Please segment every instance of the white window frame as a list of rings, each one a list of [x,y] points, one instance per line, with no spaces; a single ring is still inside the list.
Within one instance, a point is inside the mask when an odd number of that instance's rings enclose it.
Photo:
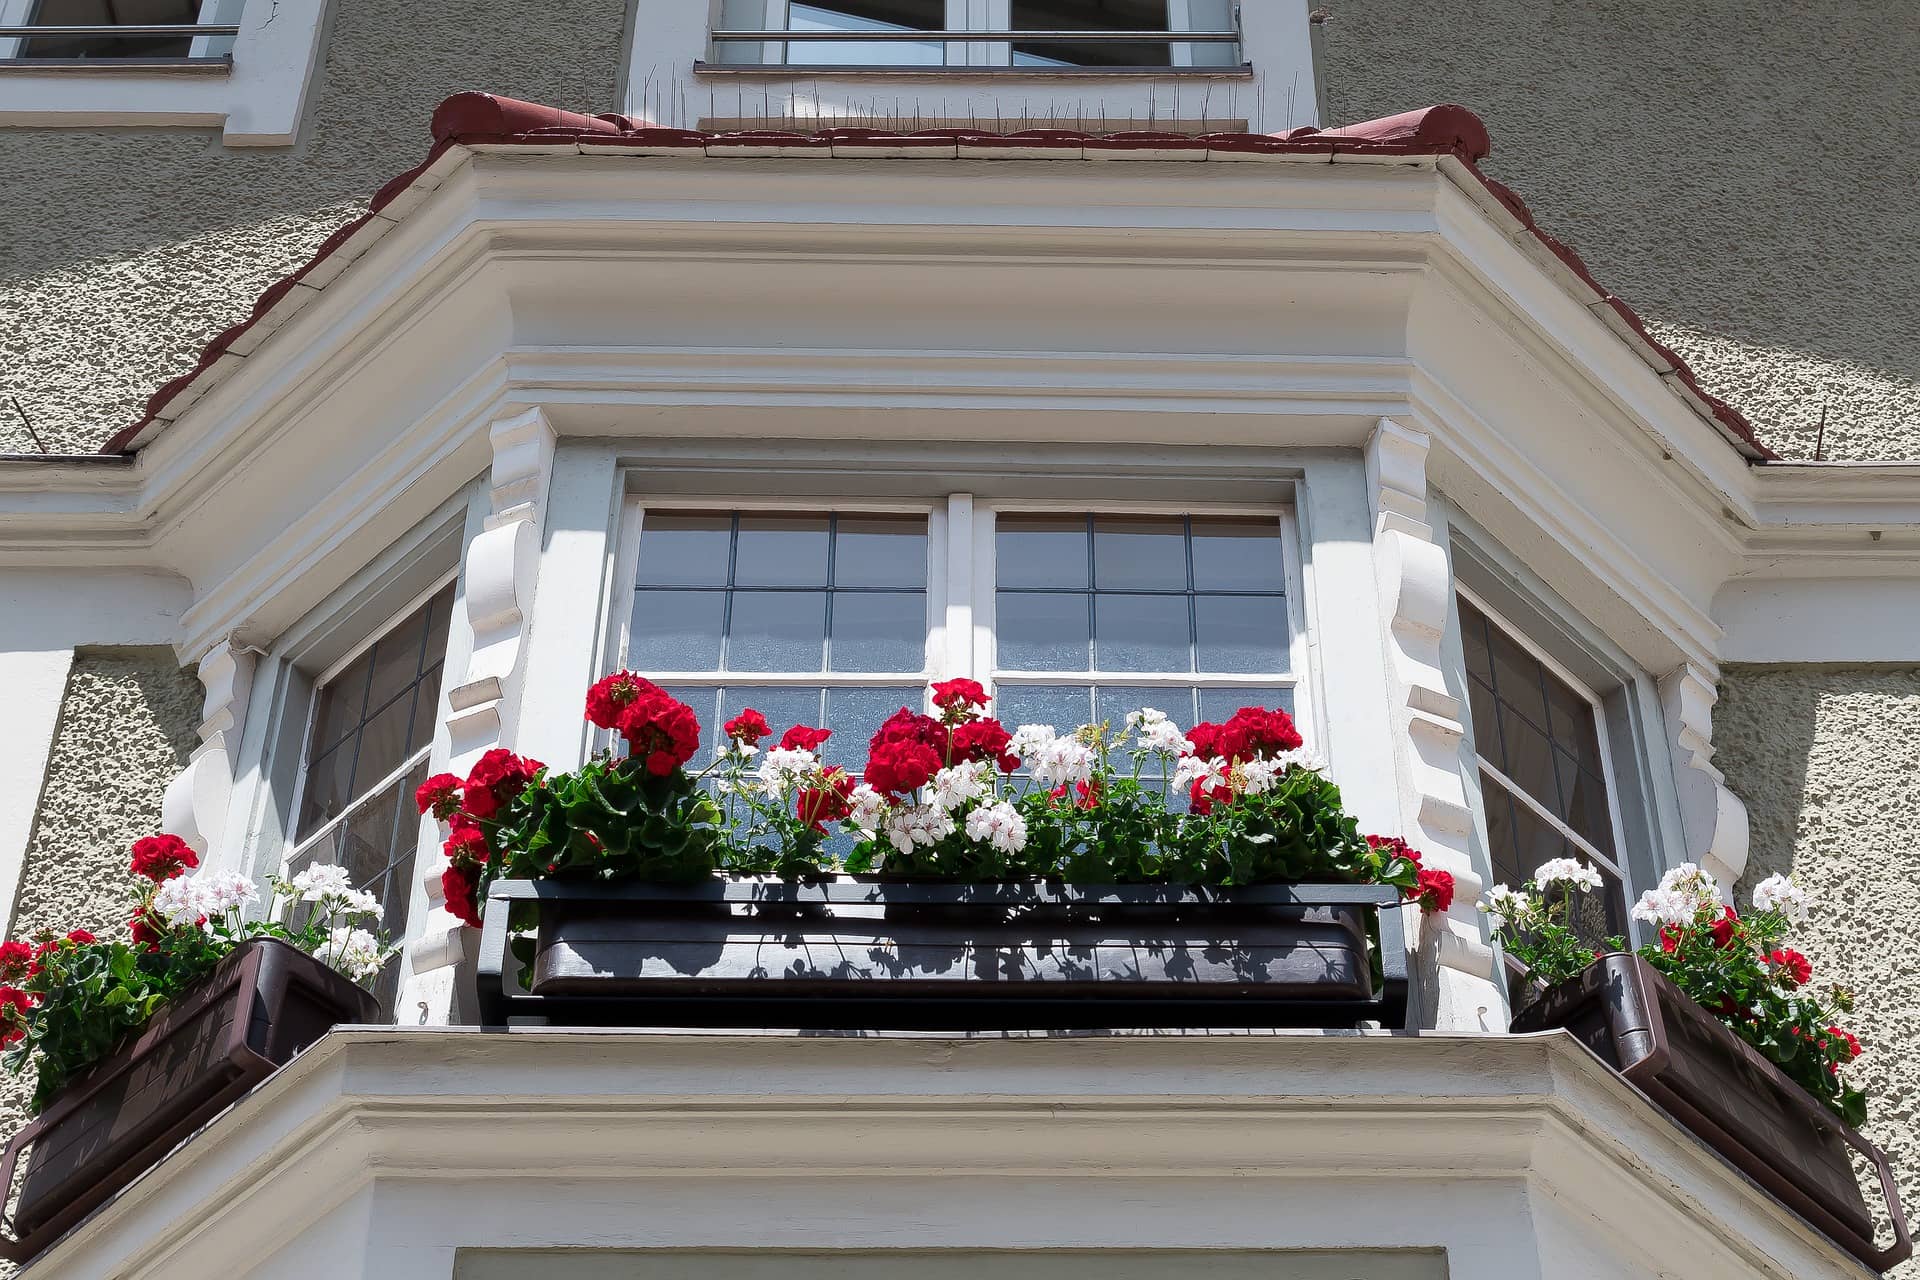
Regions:
[[[1476,769],[1578,849],[1617,878],[1622,896],[1622,917],[1633,900],[1633,881],[1625,859],[1624,826],[1619,805],[1620,788],[1615,773],[1614,758],[1606,724],[1604,701],[1590,686],[1468,585],[1455,581],[1456,595],[1470,604],[1586,702],[1592,713],[1606,794],[1609,824],[1616,855],[1605,854],[1483,757],[1477,733],[1472,747]]]
[[[817,496],[627,495],[613,565],[612,623],[607,628],[602,670],[618,669],[629,655],[639,550],[647,510],[924,515],[928,518],[927,660],[924,672],[641,672],[664,685],[751,687],[869,687],[918,683],[924,691],[930,681],[967,676],[995,689],[995,518],[1000,513],[1123,516],[1247,517],[1275,519],[1279,525],[1288,625],[1288,671],[1264,673],[1166,673],[1022,672],[1005,683],[1118,687],[1287,688],[1294,698],[1293,717],[1308,747],[1317,748],[1309,669],[1310,653],[1298,518],[1292,503],[1235,504],[1120,501],[1104,502],[1092,494],[1055,499],[1003,499],[977,502],[971,493],[954,492],[943,500],[895,501]]]
[[[178,66],[98,63],[51,66],[10,64],[20,40],[0,36],[0,126],[126,126],[221,127],[226,146],[285,146],[294,143],[319,57],[327,0],[201,0],[199,22],[238,25],[230,59]],[[38,0],[0,0],[0,27],[25,25]],[[189,56],[205,58],[213,51],[210,37],[196,37]]]
[[[414,613],[458,578],[458,568],[440,575],[434,583],[394,611],[313,679],[302,718],[298,770],[287,821],[289,833],[296,833],[308,783],[313,731],[321,690]],[[295,835],[288,842],[279,864],[282,872],[304,851],[352,816],[365,800],[379,793],[433,752],[431,740],[373,786],[352,798],[339,814],[304,836]],[[445,653],[441,654],[443,690],[446,677]]]

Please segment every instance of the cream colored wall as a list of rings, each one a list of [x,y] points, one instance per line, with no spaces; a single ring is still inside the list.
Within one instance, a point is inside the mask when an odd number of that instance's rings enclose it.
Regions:
[[[1815,915],[1802,947],[1814,964],[1816,980],[1840,981],[1857,991],[1857,1028],[1867,1048],[1858,1070],[1871,1095],[1869,1133],[1886,1150],[1899,1176],[1910,1215],[1920,1208],[1920,973],[1910,940],[1920,932],[1920,668],[1881,669],[1742,665],[1726,672],[1714,716],[1717,762],[1748,807],[1752,839],[1750,867],[1738,894],[1742,903],[1756,878],[1788,871],[1815,897]],[[1890,1273],[1905,1278],[1920,1277],[1920,1263]]]
[[[1341,123],[1448,100],[1484,115],[1495,147],[1487,170],[1522,194],[1543,226],[1578,249],[1604,285],[1618,292],[1786,457],[1811,457],[1823,406],[1827,415],[1824,457],[1847,459],[1920,458],[1920,340],[1911,321],[1920,281],[1920,153],[1905,142],[1920,81],[1920,31],[1910,0],[1865,0],[1843,5],[1784,5],[1758,0],[1503,0],[1466,7],[1399,0],[1325,0],[1325,77],[1331,118]]]
[[[359,213],[376,189],[426,155],[431,109],[449,93],[474,88],[595,113],[614,107],[626,6],[623,0],[552,0],[537,9],[502,0],[426,9],[405,0],[333,0],[323,57],[300,140],[293,148],[233,149],[222,146],[218,130],[0,130],[0,370],[0,392],[17,396],[48,450],[87,452],[136,419],[145,400],[161,383],[189,368],[204,342],[246,314],[258,292],[305,261],[326,234]],[[0,397],[0,451],[38,452],[9,405]]]

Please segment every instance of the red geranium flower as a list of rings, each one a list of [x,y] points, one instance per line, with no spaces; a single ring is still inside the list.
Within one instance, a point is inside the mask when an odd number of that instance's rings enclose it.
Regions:
[[[1711,924],[1710,931],[1715,945],[1723,949],[1729,948],[1733,945],[1739,917],[1732,907],[1728,906],[1724,910],[1723,916]]]
[[[956,678],[932,684],[933,704],[945,711],[965,707],[984,707],[990,699],[981,684],[969,678]]]
[[[0,944],[0,980],[15,981],[27,975],[35,958],[35,950],[26,943],[18,941],[8,941]]]
[[[853,778],[837,768],[822,778],[825,785],[800,789],[796,801],[796,813],[799,819],[821,834],[826,834],[825,823],[846,818],[850,812],[849,798],[856,785]]]
[[[1412,895],[1413,900],[1417,900],[1425,913],[1449,911],[1455,892],[1455,881],[1450,873],[1444,870],[1422,869],[1417,873],[1417,886]]]
[[[589,689],[586,700],[586,719],[603,729],[618,729],[622,715],[627,707],[644,696],[664,696],[662,690],[654,683],[632,672],[623,670],[604,677]]]
[[[1402,837],[1374,835],[1370,834],[1365,838],[1371,849],[1385,852],[1389,859],[1396,857],[1403,858],[1412,863],[1416,869],[1422,865],[1422,854],[1414,849]]]
[[[1223,804],[1232,801],[1232,792],[1230,787],[1224,783],[1218,784],[1210,789],[1205,789],[1204,780],[1196,780],[1191,786],[1189,796],[1189,807],[1191,812],[1198,816],[1208,816],[1216,803]]]
[[[1827,1030],[1828,1035],[1834,1038],[1828,1042],[1828,1049],[1839,1062],[1850,1062],[1859,1056],[1863,1051],[1861,1043],[1853,1034],[1837,1026],[1830,1026]]]
[[[1290,717],[1283,711],[1243,706],[1219,730],[1216,753],[1235,761],[1243,761],[1298,749],[1303,741]]]
[[[463,809],[475,818],[493,818],[506,803],[518,796],[544,767],[540,762],[517,755],[505,748],[496,748],[488,751],[476,762],[464,784]]]
[[[1812,971],[1810,961],[1801,953],[1788,947],[1767,953],[1766,962],[1774,968],[1776,977],[1789,986],[1798,987],[1810,980]]]
[[[78,944],[93,944],[98,942],[97,937],[85,929],[76,929],[69,932],[66,936],[66,940]]]
[[[777,745],[781,750],[801,750],[814,752],[831,737],[833,731],[796,724],[785,731]]]
[[[1091,810],[1098,807],[1103,794],[1098,777],[1075,783],[1073,789],[1073,803],[1075,807],[1085,810]],[[1069,788],[1063,784],[1055,787],[1049,794],[1050,799],[1056,802],[1065,802],[1069,794]]]
[[[478,901],[477,883],[471,871],[458,865],[450,865],[443,873],[441,880],[443,895],[448,911],[469,926],[479,927],[482,922]]]
[[[942,766],[941,758],[931,746],[911,740],[899,740],[880,744],[872,750],[865,769],[866,780],[877,790],[891,796],[901,796],[927,784]]]
[[[1222,753],[1218,749],[1222,726],[1209,722],[1202,722],[1195,725],[1185,736],[1193,745],[1193,756],[1202,759],[1210,759]]]
[[[21,989],[11,986],[0,986],[0,1015],[9,1012],[23,1014],[33,1007],[34,997]]]
[[[136,913],[129,922],[132,944],[150,951],[157,950],[167,928],[165,922],[153,914],[149,906]]]
[[[486,863],[489,858],[489,850],[484,830],[468,822],[456,820],[443,847],[447,857],[457,863]]]
[[[460,807],[460,779],[451,774],[442,773],[430,777],[416,789],[415,796],[417,811],[422,814],[432,811],[437,819],[446,820]]]
[[[1010,772],[1019,766],[1019,760],[1008,753],[1012,736],[996,718],[981,718],[957,725],[951,731],[949,739],[953,763],[993,760],[997,763],[1011,759],[1011,767],[1001,763],[1002,772]]]
[[[142,838],[133,844],[131,868],[133,874],[153,881],[157,883],[175,877],[185,870],[198,867],[198,859],[193,850],[179,837],[169,834],[159,834]]]
[[[729,739],[752,746],[771,734],[772,730],[762,713],[752,708],[746,708],[738,715],[726,721],[722,729]]]
[[[617,727],[627,742],[630,756],[643,762],[648,772],[656,776],[665,776],[692,758],[699,749],[701,731],[698,720],[691,707],[656,689],[630,703],[621,714]]]

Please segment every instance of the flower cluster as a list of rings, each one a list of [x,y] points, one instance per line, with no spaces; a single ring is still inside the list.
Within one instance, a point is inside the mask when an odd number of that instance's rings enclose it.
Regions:
[[[37,1111],[70,1080],[147,1023],[162,1005],[189,989],[240,944],[256,938],[279,938],[362,984],[377,978],[395,951],[371,927],[381,915],[373,896],[353,886],[347,869],[326,864],[307,867],[289,881],[273,878],[266,901],[252,878],[234,872],[200,868],[195,852],[176,836],[155,834],[138,840],[130,850],[131,912],[124,936],[101,939],[83,928],[0,943],[0,1045],[8,1046],[7,1065],[18,1072],[32,1067],[37,1077],[32,1106]]]
[[[415,790],[417,810],[451,824],[443,849],[448,861],[440,879],[447,910],[465,923],[477,926],[480,922],[479,903],[480,871],[494,856],[486,825],[498,820],[528,788],[538,784],[546,767],[542,763],[497,747],[484,753],[472,766],[465,780],[446,773],[431,776]],[[637,701],[617,702],[610,678],[595,685],[588,698],[589,718],[599,711],[635,706]]]
[[[1636,953],[1850,1124],[1864,1121],[1865,1097],[1842,1072],[1862,1052],[1859,1040],[1836,1023],[1853,1006],[1852,993],[1838,985],[1815,990],[1811,961],[1784,942],[1792,927],[1807,921],[1809,905],[1806,893],[1785,876],[1772,875],[1753,887],[1750,912],[1744,915],[1724,901],[1715,877],[1692,862],[1671,869],[1631,907],[1632,917],[1654,928],[1654,938]],[[1529,882],[1517,889],[1501,884],[1490,889],[1481,904],[1509,955],[1521,963],[1529,981],[1548,987],[1574,977],[1607,951],[1626,951],[1624,939],[1610,938],[1599,951],[1574,922],[1583,895],[1603,887],[1600,872],[1575,858],[1556,858],[1540,865]]]

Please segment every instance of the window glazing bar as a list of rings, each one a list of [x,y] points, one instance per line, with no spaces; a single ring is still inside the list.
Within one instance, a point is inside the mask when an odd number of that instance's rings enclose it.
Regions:
[[[1137,30],[1097,30],[1075,31],[1045,30],[986,30],[966,29],[865,31],[813,30],[808,31],[726,29],[713,31],[710,38],[716,42],[824,42],[847,43],[886,42],[924,43],[951,42],[1073,43],[1237,43],[1243,38],[1235,31]]]
[[[114,25],[57,25],[0,26],[0,38],[54,37],[88,39],[103,39],[133,36],[204,36],[237,35],[240,29],[237,24],[182,24]]]

